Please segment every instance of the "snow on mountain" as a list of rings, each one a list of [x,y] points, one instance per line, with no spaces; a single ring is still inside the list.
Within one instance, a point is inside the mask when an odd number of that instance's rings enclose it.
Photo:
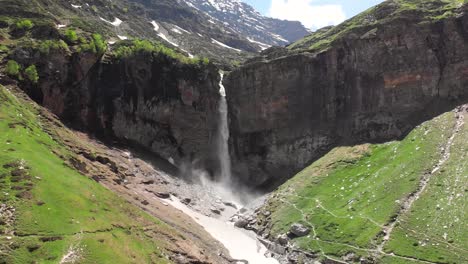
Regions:
[[[295,41],[311,33],[311,31],[305,28],[300,22],[281,20],[263,16],[251,6],[239,0],[184,0],[187,5],[208,15],[213,18],[208,22],[221,24],[248,39],[249,41],[258,45],[260,49],[264,49],[269,46],[278,45],[285,45]]]

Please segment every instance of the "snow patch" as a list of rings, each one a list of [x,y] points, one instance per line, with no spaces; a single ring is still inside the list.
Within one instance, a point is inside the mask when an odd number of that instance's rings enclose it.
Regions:
[[[154,28],[153,27],[154,31],[158,31],[159,30],[159,26],[154,20],[150,22],[152,24]]]
[[[159,33],[158,36],[160,37],[171,44],[177,47],[179,46],[179,45],[171,41],[167,38],[167,36],[162,33]]]
[[[267,49],[271,47],[271,45],[266,44],[255,40],[250,38],[247,38],[247,39],[249,42],[257,44],[261,49],[262,50],[263,50]]]
[[[75,5],[71,4],[72,7],[76,9],[83,7],[80,5]]]
[[[272,34],[273,37],[278,40],[285,42],[290,42],[279,35],[275,34]]]
[[[216,44],[222,47],[234,50],[240,52],[242,51],[239,49],[234,48],[227,45],[212,38],[212,40],[211,38],[213,44]]]
[[[129,37],[118,35],[116,36],[121,40],[127,40],[128,38]]]
[[[184,52],[187,53],[187,54],[189,58],[194,58],[195,56],[187,51],[183,49],[180,49]]]
[[[101,17],[99,17],[100,19],[101,20],[114,26],[117,27],[121,25],[123,21],[118,18],[114,18],[114,20],[115,21],[111,22]]]
[[[62,24],[58,24],[57,26],[56,24],[57,29],[65,28],[67,25]]]
[[[174,28],[170,30],[178,34],[183,34],[182,31],[178,30],[180,29]]]
[[[177,30],[188,34],[193,34],[191,32],[184,29],[176,25],[173,25],[175,30],[176,28]]]

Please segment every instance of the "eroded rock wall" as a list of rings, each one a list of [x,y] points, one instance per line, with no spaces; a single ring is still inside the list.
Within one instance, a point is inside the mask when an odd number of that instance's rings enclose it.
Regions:
[[[258,186],[270,186],[290,177],[336,145],[389,140],[400,138],[416,125],[440,112],[454,107],[460,102],[466,102],[468,93],[468,15],[422,24],[410,18],[396,20],[384,25],[368,28],[358,34],[354,32],[333,43],[329,49],[320,53],[303,53],[272,58],[265,56],[231,73],[225,82],[231,114],[231,143],[235,172],[243,181]]]
[[[218,90],[219,76],[217,68],[213,65],[195,64],[185,64],[164,55],[138,54],[125,59],[117,60],[106,54],[103,59],[92,53],[73,53],[62,51],[53,51],[45,57],[31,49],[18,49],[14,58],[26,65],[36,64],[40,74],[40,81],[38,85],[26,84],[22,86],[33,98],[73,127],[94,133],[105,138],[129,142],[146,149],[168,160],[173,160],[179,164],[183,162],[198,163],[203,167],[216,168],[216,158],[213,152],[217,124]]]

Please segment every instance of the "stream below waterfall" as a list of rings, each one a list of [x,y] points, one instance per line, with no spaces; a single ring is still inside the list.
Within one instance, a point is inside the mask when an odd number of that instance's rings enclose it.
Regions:
[[[240,204],[241,192],[236,192],[232,190],[233,186],[233,182],[231,171],[231,162],[229,152],[229,140],[228,107],[226,96],[226,92],[223,83],[224,73],[220,71],[220,76],[219,89],[220,99],[218,108],[219,116],[218,132],[216,144],[220,167],[220,171],[217,182],[211,182],[201,175],[197,175],[201,182],[201,189],[205,191],[219,197],[224,201],[228,201],[231,205],[218,210],[220,214],[213,217],[194,210],[174,196],[167,200],[169,204],[191,217],[226,248],[234,260],[238,260],[238,263],[263,264],[275,264],[279,263],[276,259],[266,256],[268,250],[257,238],[254,232],[235,227],[233,222],[230,221],[231,217],[239,213],[237,209],[244,208]],[[202,201],[211,201],[210,197],[205,197]],[[254,199],[254,195],[250,198]],[[195,176],[195,171],[192,176]]]
[[[171,205],[191,217],[207,231],[210,235],[221,243],[227,249],[230,254],[231,258],[239,261],[236,263],[246,263],[245,260],[250,264],[276,264],[280,263],[276,259],[266,256],[268,250],[256,237],[254,232],[238,228],[233,225],[235,224],[225,219],[231,217],[230,213],[223,213],[220,219],[207,216],[193,210],[189,207],[181,202],[176,197],[171,197],[171,199],[166,201]]]
[[[231,162],[229,152],[229,141],[228,106],[226,98],[226,93],[223,83],[224,73],[220,71],[219,93],[220,97],[218,108],[218,129],[216,139],[216,149],[220,170],[214,181],[204,170],[191,169],[190,174],[191,183],[168,178],[167,181],[174,183],[167,185],[172,187],[170,198],[161,200],[189,216],[206,230],[211,236],[222,244],[228,251],[232,259],[237,263],[260,264],[279,264],[277,260],[272,257],[268,257],[269,251],[259,240],[253,231],[235,227],[234,218],[252,213],[257,207],[263,203],[264,196],[251,193],[236,185],[231,172]]]

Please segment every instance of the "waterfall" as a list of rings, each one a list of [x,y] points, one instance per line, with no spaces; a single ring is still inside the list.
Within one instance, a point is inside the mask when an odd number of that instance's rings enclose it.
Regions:
[[[223,84],[224,74],[221,70],[220,75],[219,92],[221,96],[218,109],[219,115],[219,123],[217,141],[217,152],[220,163],[220,167],[221,171],[220,180],[223,183],[227,184],[231,183],[231,163],[230,159],[228,142],[229,138],[228,113],[228,109],[226,97],[226,92]]]

